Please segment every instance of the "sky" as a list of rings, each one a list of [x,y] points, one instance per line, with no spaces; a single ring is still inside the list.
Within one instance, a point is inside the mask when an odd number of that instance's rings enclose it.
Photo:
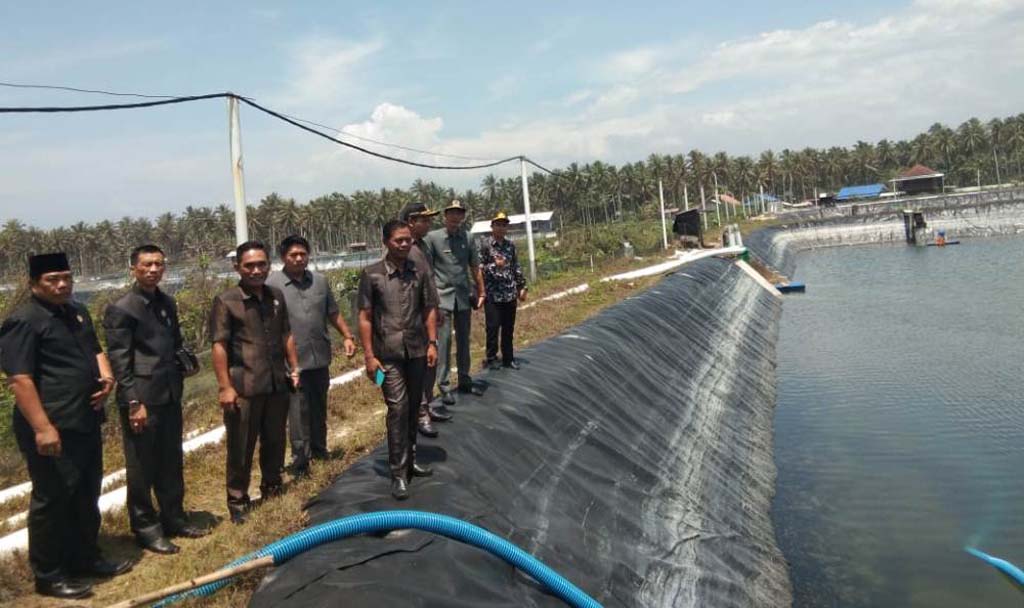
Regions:
[[[551,168],[597,160],[617,164],[645,159],[651,153],[683,154],[692,149],[744,154],[910,137],[939,121],[954,126],[974,115],[985,120],[1024,112],[1024,0],[985,0],[705,2],[521,2],[510,3],[450,2],[137,3],[0,2],[0,81],[68,86],[162,95],[236,92],[274,109],[355,135],[427,150],[427,156],[361,142],[378,151],[428,163],[463,164],[438,153],[492,159],[524,154]],[[0,115],[0,222],[14,218],[38,228],[181,211],[188,205],[233,204],[225,99],[154,108],[101,113]],[[406,167],[350,151],[243,107],[241,117],[247,198],[251,204],[273,191],[302,202],[326,193],[408,186],[416,177],[459,188],[476,188],[488,171],[434,171]],[[85,105],[132,101],[93,95],[0,87],[0,106]],[[518,164],[492,169],[498,177],[518,176]]]

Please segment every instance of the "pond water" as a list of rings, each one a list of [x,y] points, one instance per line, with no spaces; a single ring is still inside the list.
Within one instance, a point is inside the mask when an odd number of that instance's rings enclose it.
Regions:
[[[1024,567],[1024,239],[974,239],[944,249],[897,246],[847,247],[803,252],[796,258],[796,279],[807,283],[807,294],[787,296],[780,329],[775,454],[779,473],[773,515],[779,544],[789,563],[796,606],[1023,606],[1024,595],[990,567],[963,552],[968,544]]]

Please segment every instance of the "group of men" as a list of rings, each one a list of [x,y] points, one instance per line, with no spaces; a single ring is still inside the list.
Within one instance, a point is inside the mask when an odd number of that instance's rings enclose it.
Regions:
[[[189,522],[184,503],[181,402],[185,377],[195,371],[196,359],[183,344],[175,299],[159,288],[167,264],[164,252],[156,245],[143,245],[130,252],[133,287],[105,310],[103,325],[108,351],[103,350],[87,308],[72,298],[73,276],[65,253],[43,254],[29,257],[30,298],[6,318],[0,328],[0,363],[16,399],[12,428],[33,485],[28,517],[29,557],[38,594],[75,599],[91,594],[91,586],[78,576],[107,577],[130,571],[132,562],[106,560],[98,548],[104,402],[115,386],[125,456],[129,521],[139,546],[160,554],[178,553],[173,537],[201,538],[209,531]],[[506,238],[509,221],[501,212],[491,221],[492,235],[478,247],[464,226],[466,209],[457,199],[444,209],[444,227],[431,231],[435,212],[416,202],[383,227],[384,258],[361,272],[357,297],[359,330],[368,376],[380,385],[387,407],[386,424],[393,497],[407,499],[411,477],[431,475],[431,468],[416,462],[416,433],[437,437],[432,422],[452,420],[453,392],[481,394],[470,374],[469,338],[471,310],[485,307],[487,331],[487,367],[519,369],[512,349],[516,303],[525,299],[527,290],[514,245]],[[278,247],[283,270],[271,272],[270,253],[258,240],[241,243],[234,252],[239,284],[215,296],[210,314],[211,358],[226,430],[226,495],[231,522],[243,524],[253,504],[248,494],[255,448],[258,439],[262,498],[282,492],[287,425],[292,447],[292,475],[308,474],[310,460],[327,458],[327,396],[332,348],[328,328],[333,325],[342,336],[345,355],[355,355],[356,342],[323,275],[308,270],[310,244],[301,236],[289,236]],[[452,390],[450,356],[453,328],[457,353],[457,383]],[[434,397],[435,380],[441,394],[438,404]]]
[[[456,199],[443,210],[443,227],[432,231],[433,218],[440,213],[414,202],[402,209],[399,219],[387,223],[383,228],[384,259],[363,269],[358,289],[359,329],[364,350],[366,374],[380,384],[387,409],[388,454],[393,496],[400,501],[408,497],[411,478],[432,475],[430,467],[416,461],[416,434],[434,437],[440,435],[431,422],[451,420],[450,406],[456,403],[454,392],[477,395],[483,394],[471,377],[470,334],[472,310],[485,307],[487,331],[486,367],[498,368],[497,347],[501,333],[503,366],[518,370],[512,348],[516,303],[526,299],[527,289],[514,246],[506,237],[510,220],[501,212],[491,220],[492,234],[478,246],[464,226],[467,209]],[[456,347],[457,381],[453,392],[450,363],[453,333]],[[441,395],[439,404],[434,396],[435,380]]]

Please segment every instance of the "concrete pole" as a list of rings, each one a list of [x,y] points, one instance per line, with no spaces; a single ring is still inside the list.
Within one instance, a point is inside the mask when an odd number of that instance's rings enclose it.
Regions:
[[[762,215],[766,214],[765,213],[766,205],[764,194],[763,184],[759,183],[760,210]]]
[[[721,202],[719,196],[719,188],[717,176],[717,173],[713,172],[714,184],[714,192],[716,208],[716,216],[720,227],[722,225],[721,220]],[[728,210],[726,210],[726,218],[728,221]]]
[[[684,185],[684,211],[688,211],[689,209],[688,196],[688,192],[687,185],[684,180],[683,187]]]
[[[230,96],[228,100],[229,122],[229,133],[231,157],[231,164],[234,188],[235,208],[235,221],[236,245],[248,241],[247,216],[247,209],[246,205],[240,127],[239,104],[236,97]]]
[[[706,202],[704,188],[702,182],[700,185],[701,211],[701,214],[703,222],[703,226],[706,231],[707,229],[706,206]]]
[[[520,157],[522,187],[527,238],[530,276],[531,283],[536,281],[536,268],[534,242],[533,235],[529,191],[525,157]]]
[[[664,249],[668,249],[667,229],[666,222],[662,180],[659,179],[659,194],[661,214],[661,219]]]

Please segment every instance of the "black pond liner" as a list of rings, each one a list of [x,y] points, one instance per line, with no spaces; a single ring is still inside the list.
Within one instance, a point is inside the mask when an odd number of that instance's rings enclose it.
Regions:
[[[434,477],[413,480],[410,500],[399,504],[390,497],[384,447],[356,463],[308,505],[311,523],[377,510],[411,509],[443,513],[475,523],[523,547],[606,606],[789,606],[791,591],[784,561],[777,547],[769,514],[775,476],[771,447],[775,386],[774,361],[780,303],[728,260],[705,259],[683,267],[655,286],[608,309],[567,332],[521,351],[522,369],[490,372],[477,376],[487,387],[484,397],[460,396],[453,423],[440,425],[441,437],[419,442],[420,459],[434,466]],[[362,536],[316,548],[277,568],[264,579],[249,604],[258,607],[303,606],[561,606],[561,602],[496,557],[460,543],[418,531],[403,531],[384,536]]]

